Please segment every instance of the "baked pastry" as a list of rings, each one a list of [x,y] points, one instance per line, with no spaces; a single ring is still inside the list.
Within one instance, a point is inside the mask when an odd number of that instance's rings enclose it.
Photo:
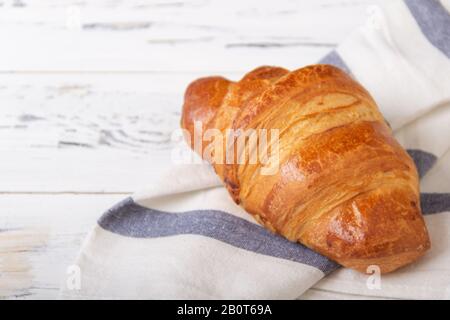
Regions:
[[[181,125],[192,138],[199,129],[203,132],[209,129],[223,133],[227,142],[222,141],[224,151],[219,155],[216,148],[208,157],[233,199],[267,228],[293,241],[297,241],[346,267],[365,272],[370,265],[377,265],[384,274],[417,260],[431,245],[420,207],[418,175],[412,159],[393,137],[392,132],[369,93],[346,73],[331,65],[312,65],[291,72],[283,68],[264,66],[250,72],[236,83],[221,77],[209,77],[196,80],[186,89]],[[230,144],[248,129],[259,130],[278,129],[277,149],[278,168],[271,174],[262,174],[264,163],[245,160],[238,162],[236,157],[243,152]],[[234,162],[226,159],[226,151],[235,151]],[[270,143],[265,147],[268,151],[274,145]],[[226,134],[231,128],[236,135]],[[205,147],[207,142],[203,139],[200,146]],[[190,139],[191,148],[195,143]]]

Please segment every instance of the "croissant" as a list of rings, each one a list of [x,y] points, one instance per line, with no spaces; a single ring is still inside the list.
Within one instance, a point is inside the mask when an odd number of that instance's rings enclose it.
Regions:
[[[211,163],[235,202],[239,204],[266,228],[292,241],[299,242],[344,266],[363,272],[370,266],[378,266],[381,273],[387,273],[415,261],[430,248],[430,241],[420,208],[418,174],[412,159],[393,137],[392,132],[369,93],[347,74],[334,66],[318,64],[305,67],[291,72],[283,68],[264,66],[247,73],[239,82],[233,82],[221,77],[201,78],[191,83],[186,90],[180,127],[191,137],[199,130],[213,129],[227,136],[226,142],[222,142],[224,153],[213,149],[210,156],[200,155]],[[278,129],[277,149],[278,168],[273,174],[262,174],[263,162],[251,163],[248,159],[238,162],[225,159],[226,151],[240,152],[230,142],[234,142],[247,129]],[[224,133],[230,130],[238,134],[228,136]],[[208,139],[202,139],[200,144],[204,147]],[[264,147],[275,150],[274,143]],[[194,148],[193,140],[188,138],[190,145]]]

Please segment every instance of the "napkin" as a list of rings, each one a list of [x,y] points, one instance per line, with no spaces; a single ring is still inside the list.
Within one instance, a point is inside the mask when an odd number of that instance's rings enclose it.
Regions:
[[[291,242],[264,229],[247,213],[233,202],[210,166],[204,163],[186,164],[175,163],[157,180],[148,182],[148,187],[121,201],[101,216],[85,241],[75,262],[78,278],[67,278],[61,289],[61,297],[71,299],[207,299],[386,298],[450,298],[450,155],[449,148],[450,126],[450,28],[449,1],[398,0],[382,6],[370,6],[367,23],[356,30],[340,45],[320,61],[340,67],[362,84],[372,95],[392,128],[396,137],[415,161],[421,180],[421,206],[431,238],[432,248],[421,260],[388,275],[366,274],[343,268],[334,262],[300,244]],[[177,147],[183,152],[191,152],[186,145]]]

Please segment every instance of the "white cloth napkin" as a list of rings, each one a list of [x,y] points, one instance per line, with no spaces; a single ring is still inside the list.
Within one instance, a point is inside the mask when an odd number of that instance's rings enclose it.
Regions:
[[[386,298],[450,298],[450,155],[449,148],[450,124],[450,16],[447,10],[449,1],[391,1],[387,7],[372,7],[368,23],[356,31],[339,47],[320,62],[333,64],[347,71],[371,92],[398,139],[414,159],[421,175],[422,206],[433,247],[423,259],[392,274],[384,275],[373,284],[373,277],[340,267],[335,263],[299,244],[292,243],[279,236],[272,234],[257,224],[249,214],[233,203],[211,168],[205,164],[175,165],[157,181],[149,182],[149,187],[116,205],[103,215],[86,240],[75,263],[79,267],[80,285],[68,286],[65,281],[61,293],[63,298],[196,299],[252,299],[339,298],[377,297]]]

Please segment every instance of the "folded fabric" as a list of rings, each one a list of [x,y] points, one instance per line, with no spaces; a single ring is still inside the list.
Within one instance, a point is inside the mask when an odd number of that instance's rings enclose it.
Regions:
[[[410,153],[417,165],[421,179],[421,202],[432,244],[430,252],[419,262],[382,277],[380,289],[369,289],[366,284],[368,277],[345,269],[338,270],[314,286],[314,292],[331,293],[341,293],[379,297],[406,298],[450,298],[450,214],[450,154],[449,150],[450,122],[450,14],[450,1],[434,1],[406,0],[404,1],[393,1],[385,8],[371,7],[371,16],[366,25],[352,35],[341,45],[324,59],[343,67],[364,85],[374,97],[384,115],[393,128],[397,139]]]
[[[432,249],[423,259],[394,273],[382,276],[378,288],[367,286],[368,276],[351,270],[340,268],[337,264],[299,244],[291,242],[262,228],[251,216],[233,202],[208,164],[174,165],[160,180],[151,182],[148,189],[139,192],[117,204],[102,216],[86,240],[75,263],[80,268],[81,284],[75,288],[62,287],[62,298],[197,299],[294,299],[305,293],[304,298],[350,297],[367,296],[390,298],[450,298],[450,154],[449,149],[450,121],[450,27],[449,2],[407,0],[391,2],[387,7],[372,7],[368,22],[321,61],[344,69],[362,83],[374,97],[400,143],[406,148],[416,163],[421,177],[421,204],[432,242]]]

